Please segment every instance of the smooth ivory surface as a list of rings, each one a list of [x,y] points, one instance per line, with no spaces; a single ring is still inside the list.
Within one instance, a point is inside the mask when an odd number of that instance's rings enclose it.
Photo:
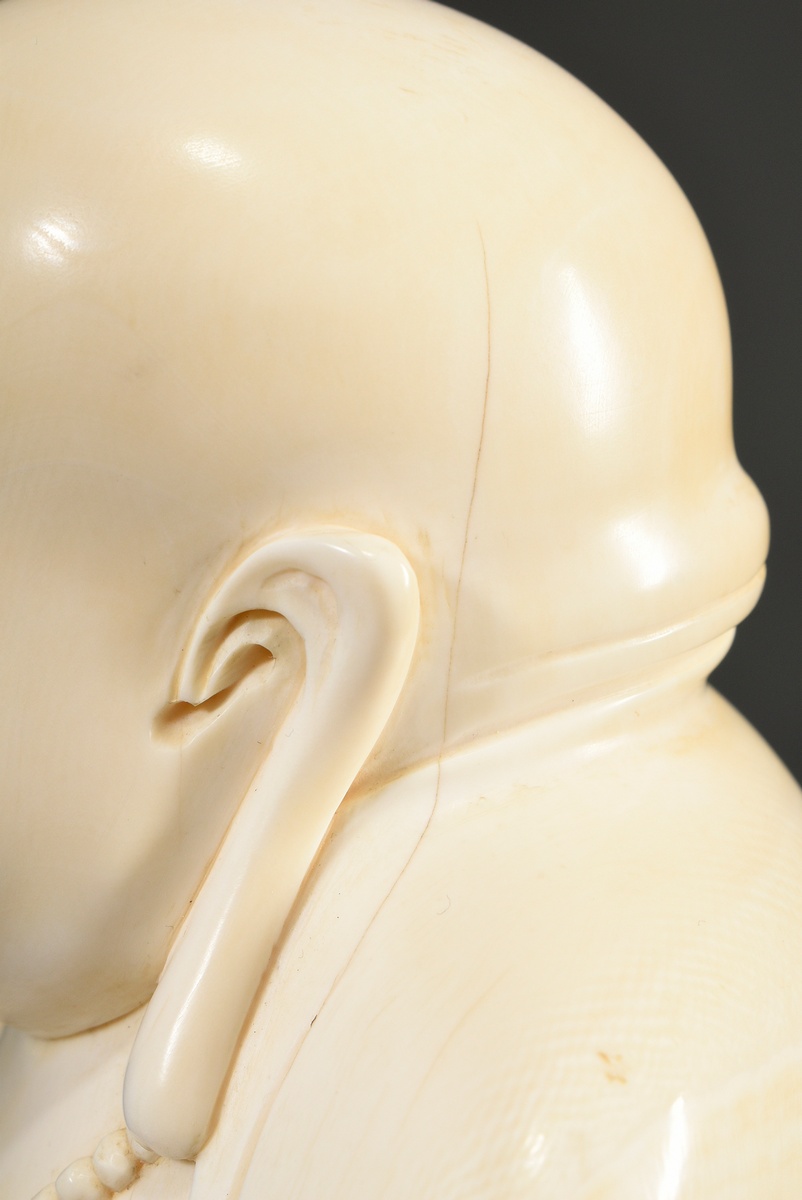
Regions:
[[[136,1200],[346,1200],[536,1197],[545,1200],[796,1200],[802,1187],[802,808],[797,787],[762,741],[704,682],[760,593],[767,542],[766,510],[735,458],[730,425],[730,355],[725,304],[706,240],[677,185],[633,132],[574,79],[509,38],[422,0],[4,0],[0,7],[0,616],[6,629],[0,742],[5,786],[0,847],[0,1200],[85,1200],[113,1170]]]

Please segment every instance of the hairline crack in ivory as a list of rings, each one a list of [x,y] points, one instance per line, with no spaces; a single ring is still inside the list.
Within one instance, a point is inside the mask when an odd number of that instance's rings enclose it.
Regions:
[[[0,8],[0,329],[1,601],[6,641],[0,745],[4,767],[0,891],[0,1200],[94,1200],[125,1192],[137,1200],[420,1200],[465,1197],[594,1200],[797,1197],[802,1186],[802,809],[797,785],[754,731],[705,683],[763,586],[767,514],[732,447],[729,329],[718,276],[702,231],[676,183],[630,128],[562,69],[504,35],[426,0],[4,0]]]

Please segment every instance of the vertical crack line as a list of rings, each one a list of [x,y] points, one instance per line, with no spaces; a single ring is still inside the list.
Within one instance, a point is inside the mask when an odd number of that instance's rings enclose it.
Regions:
[[[442,760],[447,740],[449,709],[454,656],[465,562],[469,545],[478,478],[484,442],[491,375],[491,314],[489,278],[486,245],[482,230],[477,221],[477,229],[481,246],[486,308],[486,361],[482,411],[469,500],[467,508],[462,548],[455,592],[454,610],[446,678],[441,743],[436,766],[436,776],[432,806],[424,825],[407,860],[360,936],[346,962],[338,973],[318,1009],[317,1018],[335,994],[351,963],[355,958],[420,848],[438,805],[442,772]],[[310,1029],[306,1029],[299,1041],[280,1081],[263,1103],[240,1160],[230,1194],[233,1200],[238,1200],[247,1181],[259,1143],[276,1102],[306,1042]]]
[[[455,592],[454,614],[447,672],[440,760],[444,751],[447,740],[454,655],[459,621],[461,598],[465,565],[470,539],[479,473],[484,444],[491,376],[491,338],[492,334],[490,288],[486,243],[481,227],[477,222],[477,229],[481,245],[486,307],[486,361],[483,398],[478,441],[474,464],[472,483],[466,516],[463,542]]]

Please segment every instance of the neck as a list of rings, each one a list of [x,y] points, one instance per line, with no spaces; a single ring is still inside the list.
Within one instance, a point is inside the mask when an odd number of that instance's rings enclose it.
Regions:
[[[708,674],[726,654],[735,628],[756,605],[765,580],[765,568],[761,568],[748,583],[685,620],[659,630],[647,630],[627,640],[576,647],[571,650],[507,664],[450,686],[447,722],[447,751],[472,738],[496,734],[499,729],[509,729],[537,719],[617,696],[626,691],[645,691],[667,674],[682,672],[681,663],[693,652],[700,650]]]
[[[0,1177],[8,1195],[24,1199],[38,1191],[79,1155],[91,1154],[103,1137],[124,1125],[122,1113],[122,1078],[140,1017],[139,1012],[79,1035],[45,1041],[7,1027],[0,1038],[0,1086],[5,1103],[0,1103]]]

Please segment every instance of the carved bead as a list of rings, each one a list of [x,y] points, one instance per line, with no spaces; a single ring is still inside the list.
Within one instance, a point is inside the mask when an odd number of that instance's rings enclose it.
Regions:
[[[96,1173],[91,1158],[87,1157],[75,1161],[63,1171],[56,1180],[55,1189],[58,1200],[107,1200],[111,1194],[108,1188],[101,1182]]]
[[[140,1162],[130,1145],[125,1129],[121,1129],[104,1137],[98,1145],[92,1159],[95,1171],[100,1181],[114,1192],[120,1192],[128,1188],[135,1179],[138,1173]]]

